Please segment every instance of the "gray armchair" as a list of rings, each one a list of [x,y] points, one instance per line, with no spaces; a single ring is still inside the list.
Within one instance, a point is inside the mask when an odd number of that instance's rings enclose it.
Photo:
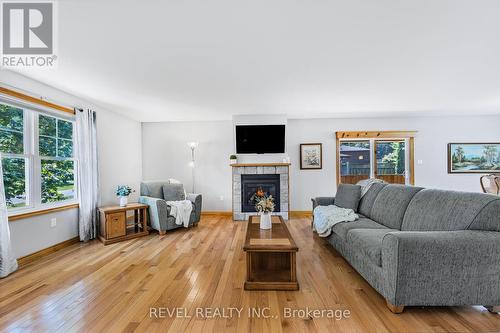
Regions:
[[[193,205],[193,209],[190,218],[189,226],[196,226],[200,220],[202,203],[202,198],[201,194],[185,194],[184,188],[182,184],[176,184],[165,181],[145,181],[141,183],[139,202],[149,205],[149,214],[150,224],[153,229],[158,230],[160,234],[164,234],[168,230],[175,229],[182,226],[175,223],[175,218],[170,215],[170,207],[167,203],[167,201],[175,201],[187,199],[191,201]]]

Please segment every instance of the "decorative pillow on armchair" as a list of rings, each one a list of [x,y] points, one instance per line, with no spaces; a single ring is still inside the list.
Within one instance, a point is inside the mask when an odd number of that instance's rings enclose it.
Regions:
[[[361,196],[361,186],[359,185],[343,184],[339,184],[337,190],[336,197],[335,195],[334,205],[344,208],[353,209],[357,213],[359,203]]]
[[[164,200],[169,201],[180,201],[185,200],[186,196],[185,195],[184,188],[182,184],[175,184],[171,183],[169,184],[164,184],[163,187],[163,194]]]

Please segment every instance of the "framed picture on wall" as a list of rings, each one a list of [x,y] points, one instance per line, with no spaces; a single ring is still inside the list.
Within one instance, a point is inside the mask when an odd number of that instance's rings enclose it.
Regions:
[[[305,143],[300,145],[300,169],[305,170],[313,170],[322,169],[322,143]]]
[[[500,143],[448,143],[448,173],[500,173]]]

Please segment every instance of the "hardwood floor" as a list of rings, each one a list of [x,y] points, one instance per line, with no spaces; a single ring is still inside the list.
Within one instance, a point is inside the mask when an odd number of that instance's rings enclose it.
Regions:
[[[500,315],[490,314],[484,307],[435,307],[431,308],[407,307],[404,313],[396,315],[388,311],[384,299],[373,289],[324,241],[311,233],[309,220],[305,218],[292,219],[288,227],[300,249],[297,255],[297,275],[301,290],[297,291],[244,291],[243,286],[245,279],[245,257],[242,249],[247,223],[232,222],[228,216],[204,216],[197,228],[172,231],[161,237],[156,234],[106,246],[96,241],[88,244],[76,244],[33,263],[0,281],[0,332],[145,332],[220,332],[224,331],[251,332],[441,332],[500,332]],[[337,319],[304,317],[284,318],[285,309],[307,309],[350,310],[349,318]],[[239,318],[235,309],[233,318],[206,319],[196,315],[195,308],[225,308],[227,316],[230,308],[243,309]],[[166,309],[185,308],[191,318],[169,317]],[[249,317],[247,311],[252,308],[269,309],[262,312],[272,318]],[[150,310],[160,314],[160,309],[166,318],[150,317]]]

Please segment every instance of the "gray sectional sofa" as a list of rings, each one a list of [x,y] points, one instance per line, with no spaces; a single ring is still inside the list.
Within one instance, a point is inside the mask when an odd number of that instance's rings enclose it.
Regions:
[[[176,225],[174,217],[170,215],[170,207],[166,201],[175,201],[187,199],[191,201],[193,206],[190,218],[189,226],[196,226],[200,220],[202,204],[202,198],[201,194],[195,194],[185,193],[184,188],[182,184],[172,183],[168,181],[142,181],[140,187],[140,192],[139,203],[149,204],[149,216],[150,224],[153,229],[158,230],[160,234],[165,234],[166,231],[182,227],[182,225]]]
[[[360,200],[357,211],[360,217],[357,221],[336,224],[327,240],[386,300],[390,310],[396,313],[402,312],[405,306],[435,306],[484,305],[491,311],[498,312],[500,303],[500,197],[486,194],[449,191],[407,186],[375,183]],[[319,197],[313,199],[313,208],[319,205],[330,205],[336,202],[334,197]]]

